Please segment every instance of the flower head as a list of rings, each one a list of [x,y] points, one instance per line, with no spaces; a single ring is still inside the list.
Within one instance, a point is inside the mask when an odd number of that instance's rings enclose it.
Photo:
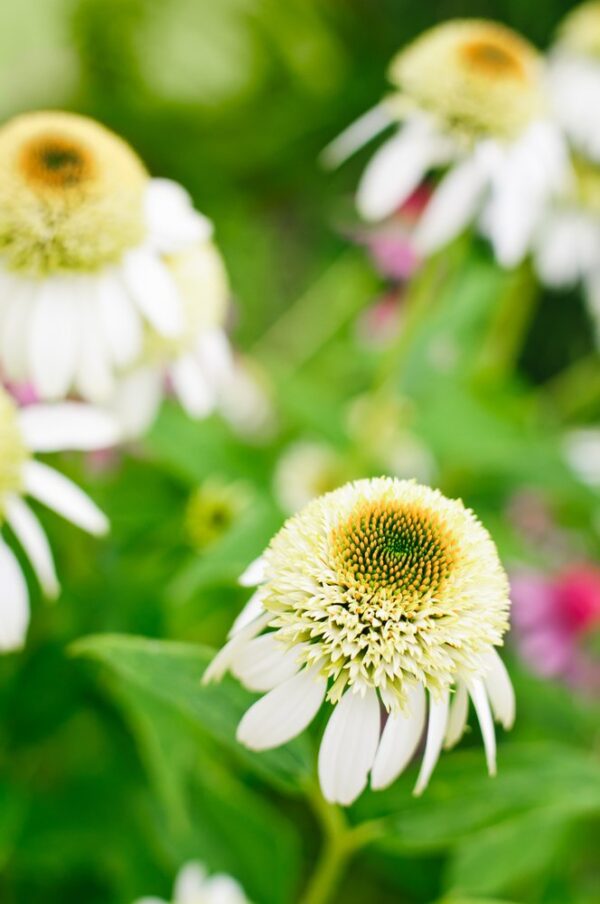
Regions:
[[[185,527],[190,543],[200,551],[222,538],[233,526],[237,521],[247,504],[247,489],[241,484],[229,484],[216,480],[209,480],[195,490],[188,501],[185,514]]]
[[[92,450],[106,447],[117,441],[118,433],[115,421],[105,413],[83,404],[68,403],[52,406],[35,404],[19,411],[8,395],[0,388],[0,531],[7,523],[27,555],[45,593],[49,596],[56,596],[59,588],[51,551],[45,534],[37,518],[22,497],[29,495],[92,534],[103,534],[109,528],[106,518],[89,498],[70,481],[48,466],[34,459],[34,452],[50,452],[69,449]],[[0,584],[3,589],[4,603],[0,626],[0,650],[10,650],[22,645],[30,618],[27,589],[17,561],[9,547],[0,536]]]
[[[542,71],[540,56],[533,46],[513,31],[499,24],[482,20],[457,20],[447,22],[428,30],[395,57],[389,69],[390,80],[399,91],[418,108],[429,112],[458,134],[472,139],[487,135],[507,137],[516,135],[543,110]]]
[[[600,62],[600,2],[596,0],[590,0],[571,10],[563,20],[558,31],[558,45],[562,48],[578,55],[596,57]]]
[[[234,879],[224,874],[216,874],[209,877],[204,866],[200,863],[192,861],[186,864],[180,869],[175,882],[172,904],[249,904],[242,888]],[[168,904],[160,899],[152,897],[140,899],[136,904]]]
[[[245,714],[238,731],[239,740],[256,750],[279,745],[298,733],[313,719],[325,696],[335,707],[320,750],[320,777],[326,797],[347,804],[362,791],[371,768],[373,787],[385,787],[408,763],[423,730],[426,690],[431,700],[427,751],[416,790],[424,789],[445,737],[449,744],[460,738],[466,717],[467,690],[471,694],[483,729],[490,772],[495,769],[493,733],[488,697],[497,716],[507,725],[512,721],[512,691],[495,649],[508,626],[508,583],[490,536],[470,510],[434,490],[410,481],[382,478],[351,483],[314,501],[284,524],[261,558],[260,588],[206,674],[207,681],[229,668],[252,690],[270,691]],[[354,765],[338,772],[339,758],[347,743],[358,745]],[[380,705],[390,714],[380,742]],[[448,721],[449,691],[456,690],[452,713]]]

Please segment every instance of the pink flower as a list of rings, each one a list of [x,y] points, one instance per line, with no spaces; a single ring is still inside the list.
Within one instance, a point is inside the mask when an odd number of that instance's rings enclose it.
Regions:
[[[600,665],[586,649],[586,644],[592,632],[600,626],[600,568],[586,563],[570,566],[553,577],[547,577],[535,572],[519,572],[512,577],[513,621],[517,646],[522,657],[535,673],[546,677],[560,677],[574,685],[591,690],[600,688]]]

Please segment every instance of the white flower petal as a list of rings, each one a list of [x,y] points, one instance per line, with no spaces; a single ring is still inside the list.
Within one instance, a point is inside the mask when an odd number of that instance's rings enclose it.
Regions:
[[[424,254],[428,254],[440,248],[463,231],[475,217],[487,183],[487,174],[477,155],[472,155],[447,173],[438,186],[426,207],[417,227],[415,235],[415,245]]]
[[[388,787],[401,773],[411,761],[422,735],[425,722],[426,702],[424,687],[419,684],[409,689],[406,711],[393,712],[389,715],[383,731],[373,766],[371,777],[371,785],[373,789],[378,790]]]
[[[231,671],[245,687],[252,691],[261,692],[269,691],[297,673],[300,668],[298,661],[302,646],[298,645],[291,648],[282,643],[278,638],[278,632],[272,632],[252,639],[245,645],[234,658],[231,665]]]
[[[206,684],[220,680],[231,666],[235,658],[247,643],[261,632],[268,624],[273,614],[263,612],[236,632],[218,652],[205,671],[202,678],[202,683]]]
[[[3,371],[9,379],[18,382],[29,379],[28,366],[28,347],[32,314],[34,306],[37,285],[34,281],[24,280],[15,281],[15,289],[3,303],[6,307],[2,323],[2,332],[0,346],[0,351]]]
[[[170,369],[170,375],[175,392],[179,400],[186,411],[192,418],[200,418],[208,416],[214,410],[216,403],[216,398],[214,390],[207,380],[204,371],[196,359],[192,354],[186,354],[175,360]]]
[[[51,405],[31,405],[20,411],[18,417],[21,434],[28,449],[35,452],[49,452],[65,450],[78,450],[87,451],[107,448],[115,444],[119,438],[119,430],[115,419],[108,413],[92,406],[74,402],[65,402]]]
[[[326,679],[319,674],[319,664],[302,671],[270,691],[251,706],[240,721],[237,732],[238,741],[253,750],[259,751],[277,747],[286,743],[304,730],[317,713],[323,701],[327,685]]]
[[[441,751],[447,723],[449,703],[449,694],[446,689],[439,698],[430,697],[428,726],[425,750],[420,772],[413,792],[415,796],[419,796],[425,789],[436,765]]]
[[[175,904],[197,904],[201,900],[204,893],[207,880],[207,874],[203,865],[198,862],[194,861],[186,864],[181,868],[177,876],[174,888],[174,900]]]
[[[138,310],[133,304],[117,271],[111,271],[97,278],[95,286],[97,314],[109,353],[115,365],[120,368],[132,364],[141,353],[143,340],[141,318]]]
[[[66,396],[73,380],[79,349],[79,320],[87,302],[83,281],[78,278],[53,277],[41,281],[35,299],[31,316],[29,351],[29,372],[38,395],[45,399],[56,399]]]
[[[207,904],[247,904],[247,899],[241,886],[232,877],[222,874],[216,874],[207,880],[205,887],[206,900]],[[198,904],[198,898],[190,900],[190,904]]]
[[[494,648],[485,662],[488,670],[483,679],[495,719],[502,724],[505,729],[509,730],[514,723],[516,706],[514,689],[507,670],[501,658]]]
[[[59,592],[59,585],[55,569],[52,553],[46,535],[37,518],[24,501],[16,495],[11,495],[5,499],[6,517],[10,526],[25,552],[37,576],[44,593],[51,598],[55,598]]]
[[[122,431],[124,438],[136,438],[143,435],[152,425],[158,413],[163,397],[163,375],[161,369],[149,366],[138,368],[119,380],[116,391],[109,407],[116,417]]]
[[[260,556],[249,564],[238,580],[238,583],[243,586],[255,586],[261,583],[266,579],[265,570],[266,563],[264,557]]]
[[[380,103],[358,118],[328,145],[324,149],[320,156],[321,163],[328,168],[336,168],[394,122],[386,104]]]
[[[494,726],[490,706],[484,684],[481,679],[477,678],[471,681],[469,685],[469,691],[479,722],[483,738],[489,775],[494,776],[496,773],[496,746]]]
[[[385,218],[396,210],[412,193],[418,187],[428,170],[449,157],[447,142],[427,124],[418,119],[408,123],[379,149],[368,164],[362,177],[357,194],[357,205],[359,212],[366,220],[375,221]]]
[[[370,687],[363,696],[348,689],[335,707],[326,727],[319,750],[318,765],[319,779],[323,795],[329,802],[348,806],[361,794],[367,783],[368,775],[375,758],[380,735],[381,719],[379,699],[376,691]]]
[[[90,498],[71,481],[55,470],[40,462],[31,460],[23,466],[23,475],[25,487],[28,493],[39,501],[84,530],[92,534],[101,535],[108,531],[109,525],[106,517]]]
[[[146,220],[149,232],[149,242],[162,253],[172,253],[209,239],[213,232],[212,223],[204,216],[194,210],[190,196],[183,187],[171,180],[155,178],[150,180],[145,198]]]
[[[462,737],[466,728],[468,713],[468,695],[466,687],[463,682],[459,682],[457,686],[450,705],[448,720],[444,740],[444,747],[448,749],[454,746]]]
[[[29,621],[29,601],[26,583],[17,560],[12,552],[0,538],[0,585],[2,589],[0,611],[0,650],[7,651],[21,648],[24,642]]]
[[[175,283],[165,264],[148,248],[140,248],[129,252],[125,257],[122,267],[123,277],[128,290],[139,309],[158,333],[166,337],[176,337],[182,332],[184,323],[182,302]]]
[[[80,337],[75,385],[81,396],[96,403],[106,403],[113,394],[115,385],[110,352],[101,325],[97,308],[93,305],[93,284],[91,280],[89,290],[90,294],[89,303],[82,307],[80,314]]]
[[[263,595],[261,590],[257,590],[252,595],[239,614],[234,621],[228,634],[228,639],[232,637],[256,618],[263,613],[264,609],[262,602]]]

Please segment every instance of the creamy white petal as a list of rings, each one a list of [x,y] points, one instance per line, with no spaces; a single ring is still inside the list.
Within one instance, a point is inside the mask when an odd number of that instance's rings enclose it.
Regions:
[[[462,232],[475,218],[486,187],[488,176],[478,156],[473,155],[449,171],[435,190],[423,213],[415,233],[415,245],[424,254],[431,253],[444,245]]]
[[[201,863],[197,862],[188,862],[180,870],[177,876],[174,888],[174,900],[175,904],[197,904],[201,901],[201,897],[204,893],[207,880],[207,874],[205,869]]]
[[[491,776],[496,775],[496,746],[494,726],[490,706],[484,684],[481,679],[477,678],[471,681],[469,685],[469,693],[476,711],[484,743],[488,771]]]
[[[459,682],[452,697],[444,740],[444,747],[448,749],[455,745],[462,737],[466,728],[468,713],[468,695],[466,687],[463,682]]]
[[[449,691],[444,691],[441,696],[435,698],[430,695],[428,728],[425,749],[422,763],[418,778],[413,792],[417,797],[425,790],[439,758],[447,725],[449,702]]]
[[[427,124],[417,120],[409,123],[383,145],[376,153],[367,166],[360,182],[357,194],[357,206],[360,214],[367,220],[374,221],[382,219],[394,212],[411,194],[418,186],[429,169],[448,158],[449,152],[446,141]]]
[[[182,302],[175,283],[165,264],[148,248],[140,248],[129,252],[124,259],[122,267],[123,277],[128,290],[139,309],[158,333],[167,337],[176,337],[183,331],[184,322]]]
[[[23,475],[25,487],[28,493],[42,503],[89,533],[99,535],[106,533],[109,527],[107,518],[84,492],[65,476],[41,462],[30,460],[23,466]]]
[[[194,210],[190,196],[181,185],[167,179],[155,178],[150,180],[145,199],[146,221],[148,227],[150,243],[163,253],[171,253],[210,239],[213,232],[212,223],[206,217]]]
[[[208,879],[205,885],[206,904],[247,904],[247,899],[241,886],[232,877],[222,874],[216,874]],[[190,900],[189,904],[199,904],[197,897],[195,900]]]
[[[514,689],[506,667],[495,649],[489,655],[486,660],[487,671],[483,678],[494,716],[502,724],[505,729],[509,730],[514,723],[516,706]]]
[[[422,685],[418,684],[409,689],[406,711],[391,712],[384,727],[371,774],[371,787],[376,790],[386,788],[397,778],[410,762],[420,741],[425,723],[426,703],[425,691]]]
[[[231,671],[250,691],[263,692],[269,691],[297,673],[300,668],[298,661],[302,646],[298,645],[290,648],[281,642],[278,638],[279,632],[272,632],[255,638],[246,643],[233,659],[231,665]]]
[[[28,449],[35,452],[49,452],[65,450],[78,450],[87,451],[107,448],[115,444],[119,438],[119,429],[115,418],[105,411],[86,404],[73,402],[64,402],[51,405],[31,405],[21,410],[18,416],[21,434]]]
[[[264,557],[260,556],[249,564],[238,580],[238,583],[243,586],[255,586],[261,583],[266,579],[265,570],[266,563]]]
[[[179,400],[186,411],[192,418],[199,418],[207,416],[214,410],[216,403],[216,396],[214,390],[207,380],[204,371],[194,356],[188,353],[174,361],[170,369],[170,375],[174,390]]]
[[[41,281],[34,302],[31,317],[29,347],[29,372],[37,394],[43,399],[59,399],[67,394],[74,376],[79,348],[79,321],[82,311],[89,300],[85,295],[84,282],[78,278],[53,277]]]
[[[148,366],[138,368],[119,380],[115,394],[110,404],[110,409],[116,417],[125,438],[136,438],[143,435],[152,425],[159,411],[163,396],[163,374],[160,368]]]
[[[228,634],[228,638],[230,638],[264,612],[264,608],[262,602],[263,594],[260,589],[254,592],[239,614],[234,621]]]
[[[320,156],[321,163],[328,168],[335,168],[341,164],[389,126],[394,121],[386,104],[380,103],[358,118],[328,145],[324,149]]]
[[[272,613],[264,612],[236,632],[217,653],[203,674],[202,683],[206,684],[220,680],[230,668],[234,659],[248,642],[259,634],[268,624],[272,617]]]
[[[52,553],[46,535],[37,518],[26,503],[18,495],[10,495],[5,499],[6,515],[7,521],[24,550],[36,574],[44,593],[51,598],[55,598],[58,594],[60,589],[55,569]]]
[[[253,750],[259,751],[277,747],[288,742],[306,728],[318,711],[324,699],[327,683],[326,679],[319,674],[319,664],[301,672],[270,691],[251,706],[240,721],[237,732],[238,741]]]
[[[323,795],[329,802],[348,806],[361,794],[367,783],[368,775],[375,758],[380,735],[381,719],[380,705],[377,692],[370,687],[363,696],[348,689],[335,707],[326,727],[319,750],[318,765],[319,779]]]
[[[28,371],[28,346],[30,333],[31,317],[34,305],[37,285],[33,280],[23,280],[15,281],[15,290],[4,303],[7,307],[3,318],[0,351],[3,371],[9,379],[17,382],[26,380],[30,378]]]
[[[93,303],[93,285],[89,287],[90,297],[87,304],[80,311],[80,337],[75,385],[78,391],[82,397],[99,404],[106,403],[113,396],[115,384],[110,351],[102,329],[97,309]]]
[[[23,645],[29,621],[29,602],[26,584],[18,562],[9,548],[0,537],[0,650],[5,651],[17,649]]]
[[[95,285],[96,303],[98,318],[105,340],[106,346],[115,365],[120,368],[130,365],[138,358],[142,349],[143,337],[140,313],[130,298],[118,271],[114,270],[98,277]]]

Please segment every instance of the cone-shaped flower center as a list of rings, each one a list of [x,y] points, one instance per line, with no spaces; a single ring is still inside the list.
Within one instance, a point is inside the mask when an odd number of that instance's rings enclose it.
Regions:
[[[600,60],[600,0],[591,0],[591,2],[584,3],[577,7],[566,16],[559,29],[559,43],[560,47],[575,54],[594,57]]]
[[[33,113],[18,117],[0,128],[0,261],[10,268],[44,275],[57,272],[94,271],[107,264],[118,261],[126,250],[138,244],[144,236],[143,197],[148,178],[142,164],[130,148],[118,137],[93,121],[76,115],[61,113]]]
[[[534,48],[514,32],[495,23],[476,20],[458,20],[438,26],[426,32],[399,54],[391,64],[390,79],[416,105],[440,118],[446,127],[472,138],[488,135],[504,138],[515,136],[533,120],[542,107],[541,70],[540,58]]]
[[[18,424],[16,407],[4,390],[0,389],[0,520],[3,513],[3,502],[6,494],[19,491],[22,485],[22,466],[27,457],[27,452],[23,443]]]

